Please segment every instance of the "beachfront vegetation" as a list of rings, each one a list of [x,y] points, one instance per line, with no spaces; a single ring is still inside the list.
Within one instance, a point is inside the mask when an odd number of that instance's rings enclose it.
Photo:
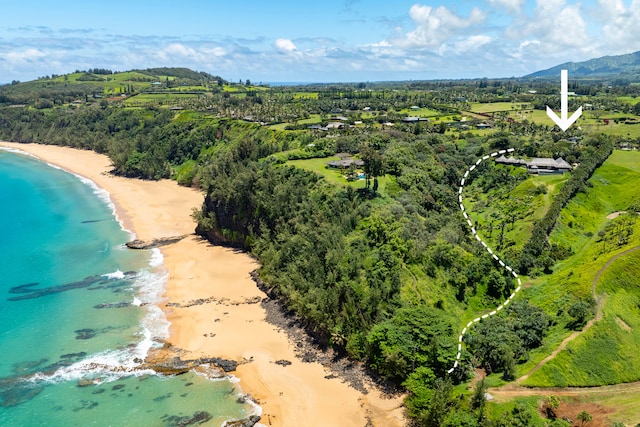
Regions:
[[[342,85],[284,88],[229,83],[218,77],[179,69],[157,69],[124,73],[91,70],[0,88],[0,138],[22,142],[41,142],[94,150],[110,156],[117,174],[148,179],[171,178],[207,192],[202,209],[196,213],[199,233],[213,242],[240,247],[260,259],[259,276],[267,291],[300,321],[322,346],[334,349],[338,355],[363,361],[381,378],[408,390],[407,407],[412,417],[423,425],[544,425],[533,399],[503,405],[487,404],[464,386],[479,366],[490,374],[486,385],[498,385],[527,373],[566,337],[595,317],[595,302],[588,285],[608,258],[638,242],[635,215],[606,219],[612,211],[640,211],[632,184],[640,179],[635,151],[624,151],[640,145],[637,137],[607,130],[635,126],[638,86],[602,87],[594,83],[581,86],[587,101],[603,113],[586,112],[580,126],[563,133],[549,124],[542,113],[545,106],[559,103],[549,82],[485,81]],[[623,376],[607,348],[630,348],[625,354],[636,365],[634,304],[633,262],[619,261],[598,286],[606,293],[603,320],[528,380],[531,385],[595,385],[635,379],[632,368]],[[518,285],[471,235],[459,208],[458,191],[463,174],[480,157],[505,148],[515,148],[518,157],[561,157],[578,167],[566,175],[532,176],[523,168],[483,162],[468,179],[463,201],[481,236],[510,265],[526,277],[520,296],[500,313],[476,324],[465,337],[459,368],[448,374],[455,361],[460,330],[471,320],[495,309]],[[365,165],[328,168],[328,162],[342,159],[363,160]],[[602,367],[594,374],[596,360],[607,360]]]

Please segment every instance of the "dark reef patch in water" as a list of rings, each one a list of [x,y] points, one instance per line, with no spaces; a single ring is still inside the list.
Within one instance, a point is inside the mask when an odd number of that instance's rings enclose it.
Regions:
[[[75,331],[76,335],[76,339],[79,340],[85,340],[94,338],[97,334],[95,330],[90,328],[86,328],[84,329],[77,330]]]
[[[61,359],[74,359],[78,360],[83,358],[88,354],[85,352],[80,352],[76,353],[72,353],[66,354],[60,356]]]
[[[42,386],[38,386],[28,383],[5,382],[4,379],[0,385],[0,407],[12,407],[17,406],[31,399],[39,394],[45,388]]]
[[[162,421],[169,427],[186,427],[196,425],[204,424],[212,419],[212,415],[205,411],[199,411],[190,416],[183,416],[171,415],[173,416],[166,415],[162,417]]]
[[[19,363],[14,364],[12,368],[13,373],[19,376],[29,372],[33,372],[39,367],[48,362],[49,359],[43,358],[38,360],[32,361],[23,361]]]
[[[121,308],[124,308],[132,306],[132,304],[128,302],[124,302],[112,303],[103,303],[95,305],[94,308],[99,309]]]
[[[164,394],[166,395],[159,396],[153,399],[154,402],[160,402],[173,396],[173,393],[169,392],[171,393]]]
[[[27,283],[10,288],[9,293],[16,294],[22,294],[24,295],[8,298],[8,301],[17,301],[38,298],[50,295],[64,292],[76,289],[86,288],[90,290],[117,288],[130,285],[127,281],[133,279],[136,273],[132,271],[127,271],[123,279],[113,279],[100,275],[89,276],[79,281],[67,283],[66,284],[37,289],[33,289],[41,284],[38,282]]]
[[[77,412],[81,410],[90,410],[98,406],[99,404],[98,402],[94,401],[86,400],[82,400],[81,403],[82,406],[73,409],[74,412]]]

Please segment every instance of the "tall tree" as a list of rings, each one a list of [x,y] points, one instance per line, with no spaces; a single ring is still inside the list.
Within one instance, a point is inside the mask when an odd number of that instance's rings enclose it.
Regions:
[[[374,195],[377,193],[378,185],[378,176],[381,176],[384,172],[384,159],[380,152],[372,147],[365,144],[361,149],[360,153],[364,162],[364,169],[366,176],[366,188],[369,189],[370,179],[373,178],[373,186],[372,191]]]

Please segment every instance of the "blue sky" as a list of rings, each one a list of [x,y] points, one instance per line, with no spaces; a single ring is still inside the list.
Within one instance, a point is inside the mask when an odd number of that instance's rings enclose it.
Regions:
[[[97,67],[121,71],[130,69],[163,66],[182,66],[219,75],[229,80],[327,82],[519,76],[568,61],[579,61],[601,56],[640,51],[640,0],[485,0],[477,1],[333,0],[320,2],[239,0],[235,1],[176,0],[46,1],[21,0],[4,3],[0,17],[0,83]]]

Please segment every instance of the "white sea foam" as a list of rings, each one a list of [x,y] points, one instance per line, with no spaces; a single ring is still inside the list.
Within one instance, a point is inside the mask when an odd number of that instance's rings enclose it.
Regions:
[[[22,150],[14,148],[8,147],[3,147],[5,146],[1,147],[0,146],[0,150],[14,154],[17,154],[36,159],[38,159],[38,157],[32,154]]]
[[[164,258],[162,253],[159,248],[154,248],[150,250],[152,254],[149,263],[150,266],[156,268],[154,267],[159,267],[163,265]]]
[[[119,269],[114,272],[101,275],[109,279],[124,279],[125,277],[125,273],[120,270]]]
[[[98,382],[112,382],[124,377],[133,376],[153,375],[158,373],[150,369],[142,369],[140,364],[147,356],[150,349],[154,347],[160,347],[169,336],[170,323],[159,306],[163,299],[168,273],[162,266],[164,259],[160,250],[156,248],[151,250],[151,257],[149,261],[150,270],[142,270],[137,274],[134,286],[136,294],[133,298],[132,304],[139,307],[144,311],[137,342],[133,345],[122,349],[105,351],[88,357],[67,367],[60,368],[52,374],[37,373],[29,379],[35,382],[43,381],[55,383],[94,378]],[[134,231],[126,229],[108,192],[100,187],[92,180],[47,162],[49,166],[72,174],[85,184],[92,188],[94,194],[108,206],[122,229],[130,235],[130,239],[136,239]],[[240,379],[230,374],[220,378],[206,377],[211,381],[228,381],[239,384]],[[2,150],[42,160],[36,156],[21,150],[0,146]],[[119,269],[114,272],[102,275],[110,279],[123,279],[127,276]],[[253,414],[262,415],[262,408],[250,398],[245,402],[253,408]],[[121,250],[129,249],[123,244],[116,247]],[[246,397],[238,387],[238,397]],[[261,423],[256,425],[265,427]]]
[[[90,179],[85,177],[58,167],[54,165],[48,164],[51,166],[56,168],[61,169],[75,176],[83,183],[88,186],[92,188],[94,194],[109,207],[112,213],[116,220],[119,224],[122,230],[126,232],[130,235],[130,239],[135,239],[136,237],[135,233],[131,230],[125,228],[124,223],[119,217],[115,205],[111,199],[109,192],[102,188],[98,186],[95,182]]]
[[[164,284],[168,276],[166,270],[160,270],[154,272],[143,270],[136,275],[134,286],[137,294],[134,298],[134,304],[141,307],[144,313],[136,339],[135,344],[118,350],[110,350],[91,355],[80,361],[69,366],[60,368],[52,374],[37,373],[30,380],[36,382],[43,381],[53,383],[91,378],[100,378],[100,382],[111,382],[127,376],[138,376],[146,374],[156,374],[152,369],[141,369],[140,364],[147,356],[150,349],[155,346],[159,346],[169,335],[169,323],[158,304],[164,291]],[[119,270],[115,272],[102,275],[111,279],[120,279],[127,278],[125,274]]]
[[[125,228],[122,220],[118,216],[116,208],[110,197],[109,192],[98,186],[95,182],[90,179],[51,163],[45,161],[37,156],[22,150],[6,147],[0,147],[1,150],[37,159],[51,167],[68,173],[78,178],[83,183],[91,187],[94,194],[108,206],[122,229],[129,234],[132,240],[136,238],[136,236],[134,232]]]

